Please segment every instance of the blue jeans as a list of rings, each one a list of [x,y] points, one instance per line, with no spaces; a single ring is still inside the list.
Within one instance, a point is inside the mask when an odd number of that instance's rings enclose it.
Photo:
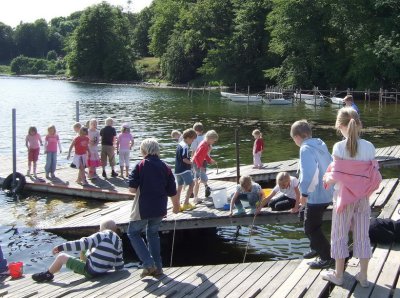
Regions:
[[[45,170],[46,174],[50,173],[54,173],[56,169],[57,157],[57,152],[47,152],[46,159]]]
[[[137,255],[142,262],[144,268],[152,267],[155,265],[158,269],[162,269],[162,265],[160,251],[160,240],[158,232],[162,217],[154,218],[135,221],[130,221],[127,234],[134,249]],[[141,232],[146,228],[146,236],[148,247],[141,236]]]
[[[247,201],[249,204],[251,208],[256,208],[256,204],[260,199],[259,195],[254,193],[249,193],[245,194],[242,194],[238,195],[236,202],[235,200],[235,205],[237,209],[243,209],[243,206],[241,201]]]

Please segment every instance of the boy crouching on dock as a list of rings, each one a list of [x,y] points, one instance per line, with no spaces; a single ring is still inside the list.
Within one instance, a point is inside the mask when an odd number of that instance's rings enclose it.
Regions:
[[[233,196],[230,205],[230,216],[232,216],[234,207],[237,207],[237,212],[233,215],[242,215],[247,214],[242,204],[242,201],[247,201],[251,207],[249,214],[254,215],[257,207],[259,203],[263,201],[265,195],[261,187],[258,183],[253,182],[252,178],[249,176],[242,176],[239,181],[236,191]]]
[[[52,249],[53,254],[58,254],[55,260],[46,272],[37,273],[32,275],[32,279],[37,282],[43,282],[53,280],[55,272],[59,272],[63,265],[72,270],[76,273],[81,274],[88,278],[100,275],[112,269],[119,270],[123,269],[124,265],[123,258],[122,241],[116,233],[117,227],[113,220],[103,220],[100,225],[100,231],[88,237],[84,237],[79,240],[66,242]],[[63,251],[81,251],[80,259],[76,258],[64,253],[59,253]],[[83,252],[88,251],[87,255]]]

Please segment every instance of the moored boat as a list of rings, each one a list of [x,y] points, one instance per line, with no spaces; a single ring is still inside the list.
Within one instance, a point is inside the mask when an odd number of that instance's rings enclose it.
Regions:
[[[291,101],[287,100],[284,98],[282,93],[280,92],[265,92],[262,99],[263,103],[267,104],[268,105],[287,105],[292,103]]]
[[[332,97],[330,98],[332,103],[333,104],[340,105],[344,105],[344,98],[338,97]]]
[[[314,94],[304,94],[295,92],[294,95],[295,99],[303,100],[305,104],[319,106],[323,106],[328,104],[328,103],[324,98],[322,95],[315,95],[314,97]]]

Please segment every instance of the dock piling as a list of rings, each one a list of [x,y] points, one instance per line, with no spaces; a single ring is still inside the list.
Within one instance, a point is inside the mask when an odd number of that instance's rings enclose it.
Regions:
[[[239,143],[239,130],[237,127],[235,130],[235,139],[236,157],[236,180],[239,185],[240,173],[240,160]]]
[[[16,110],[14,107],[12,110],[12,160],[13,172],[12,189],[15,187],[16,183]]]
[[[76,101],[76,122],[79,122],[79,101]]]

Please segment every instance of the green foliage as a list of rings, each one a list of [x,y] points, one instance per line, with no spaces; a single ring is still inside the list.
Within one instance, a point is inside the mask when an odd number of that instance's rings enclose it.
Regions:
[[[18,50],[18,54],[23,55],[30,57],[37,57],[44,58],[48,51],[48,25],[44,19],[39,19],[32,23],[22,23],[18,25],[15,31],[15,43]]]
[[[11,27],[6,25],[5,24],[0,22],[0,62],[7,62],[11,60],[14,56],[15,48],[15,44],[13,38],[13,31]]]
[[[134,59],[130,39],[129,23],[127,17],[122,13],[120,9],[103,2],[103,3],[89,7],[83,13],[80,19],[80,24],[73,33],[68,41],[68,53],[66,58],[69,74],[76,77],[107,80],[130,80],[135,79],[137,75],[133,66]]]
[[[139,75],[141,79],[147,79],[145,80],[152,78],[158,79],[160,76],[161,71],[160,68],[160,59],[155,57],[146,57],[139,60],[136,60],[136,67],[138,74]]]
[[[46,58],[48,60],[57,60],[57,55],[56,51],[52,50],[48,52]]]
[[[132,42],[134,50],[137,56],[141,57],[145,57],[149,56],[149,46],[150,42],[149,31],[150,27],[152,24],[153,10],[150,8],[144,8],[136,17],[134,24],[133,22]]]
[[[11,67],[8,65],[0,65],[0,74],[5,74],[10,75],[11,73]]]
[[[29,74],[49,74],[53,75],[57,73],[57,71],[62,71],[65,67],[62,62],[51,61],[44,59],[40,59],[27,57],[20,55],[12,60],[10,66],[11,72],[18,75]]]

